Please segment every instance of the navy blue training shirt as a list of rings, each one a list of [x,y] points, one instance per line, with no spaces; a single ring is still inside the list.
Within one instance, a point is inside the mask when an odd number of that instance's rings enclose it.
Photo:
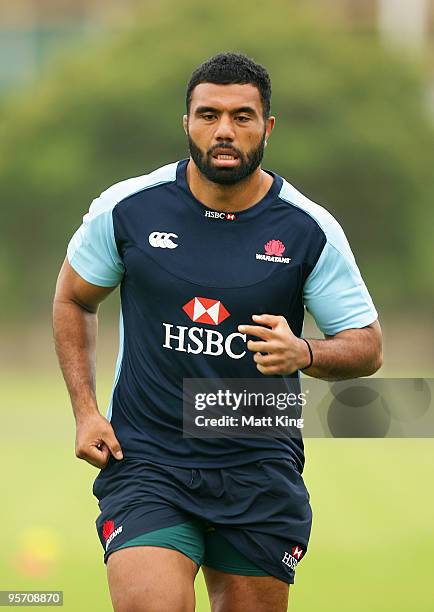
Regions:
[[[272,173],[274,180],[270,189],[260,202],[242,212],[224,213],[208,208],[193,196],[186,181],[187,159],[157,169],[153,173],[116,183],[95,199],[69,244],[67,254],[69,263],[84,280],[105,287],[121,285],[120,345],[112,396],[107,414],[126,457],[146,459],[170,465],[197,467],[224,467],[272,457],[293,459],[301,473],[304,465],[302,438],[182,438],[182,395],[184,378],[262,378],[246,345],[246,335],[238,332],[238,324],[252,324],[251,315],[265,313],[285,316],[294,335],[302,336],[304,308],[309,310],[324,334],[333,335],[345,329],[363,327],[377,320],[377,314],[341,227],[328,211],[308,199],[281,177]]]

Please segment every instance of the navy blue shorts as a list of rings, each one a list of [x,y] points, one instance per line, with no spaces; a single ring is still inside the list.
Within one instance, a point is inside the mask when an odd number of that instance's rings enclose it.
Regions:
[[[178,550],[193,559],[198,564],[235,574],[250,575],[272,575],[290,584],[294,582],[295,568],[307,551],[312,519],[309,495],[302,477],[291,460],[266,459],[230,468],[182,468],[155,463],[147,460],[128,458],[118,461],[111,456],[107,466],[99,472],[93,486],[93,492],[99,502],[100,514],[96,520],[97,532],[104,550],[104,563],[113,551],[129,546],[154,545]]]

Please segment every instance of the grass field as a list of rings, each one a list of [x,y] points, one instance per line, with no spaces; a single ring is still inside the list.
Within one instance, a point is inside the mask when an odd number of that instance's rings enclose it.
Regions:
[[[291,589],[289,610],[300,612],[402,612],[412,609],[416,612],[432,612],[434,608],[434,589],[432,577],[434,563],[434,440],[307,440],[305,444],[306,456],[305,480],[311,495],[314,519],[309,553],[298,568],[295,585]],[[2,375],[0,447],[1,475],[0,532],[0,589],[64,590],[64,610],[70,612],[103,612],[111,610],[101,547],[93,524],[100,510],[90,488],[98,471],[74,456],[74,421],[60,375],[16,374],[13,370]],[[209,611],[202,573],[198,574],[196,585],[198,612]],[[100,380],[101,410],[105,407],[112,379],[108,376]]]

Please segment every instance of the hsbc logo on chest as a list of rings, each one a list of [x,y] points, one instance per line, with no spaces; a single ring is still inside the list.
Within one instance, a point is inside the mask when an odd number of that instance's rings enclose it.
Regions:
[[[239,350],[240,339],[245,344],[247,335],[235,332],[225,336],[219,331],[196,326],[192,327],[163,323],[165,333],[164,348],[187,353],[208,355],[217,357],[225,354],[234,359],[240,359],[246,354],[246,350]],[[181,308],[193,322],[217,326],[231,315],[221,301],[215,299],[200,297],[194,297]],[[238,338],[238,352],[232,343]]]
[[[201,298],[195,297],[185,304],[183,307],[184,312],[188,315],[191,320],[195,322],[206,323],[214,325],[218,325],[230,316],[230,314],[221,302],[217,300],[208,298]]]
[[[205,211],[204,216],[210,218],[214,218],[230,220],[232,221],[236,219],[236,215],[233,213],[223,212],[209,210]]]

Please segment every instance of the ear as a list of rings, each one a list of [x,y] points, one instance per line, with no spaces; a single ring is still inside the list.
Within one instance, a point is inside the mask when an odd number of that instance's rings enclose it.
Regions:
[[[183,115],[183,121],[182,119],[183,127],[184,131],[187,136],[188,132],[188,117],[187,115]]]
[[[265,144],[267,144],[268,139],[271,133],[274,128],[275,124],[275,117],[273,116],[271,116],[267,119],[266,124],[266,129],[265,140]]]

